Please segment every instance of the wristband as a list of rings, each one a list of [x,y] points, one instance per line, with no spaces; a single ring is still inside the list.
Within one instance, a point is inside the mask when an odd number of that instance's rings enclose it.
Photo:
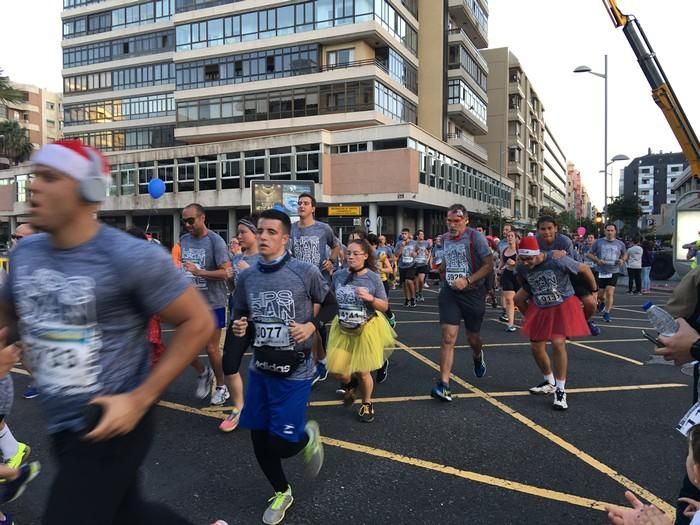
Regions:
[[[471,286],[471,281],[468,275],[466,278],[465,278],[467,282],[467,286]]]
[[[700,338],[698,338],[693,344],[690,349],[690,353],[694,360],[699,361],[700,361]]]

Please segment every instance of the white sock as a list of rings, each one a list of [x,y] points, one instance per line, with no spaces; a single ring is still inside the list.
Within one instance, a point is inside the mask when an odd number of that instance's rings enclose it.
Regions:
[[[321,363],[325,366],[326,364],[326,357],[325,357],[318,362]]]
[[[553,374],[549,373],[551,374],[545,375],[543,376],[545,380],[546,381],[550,384],[554,384],[555,380]]]
[[[563,391],[565,390],[565,386],[566,380],[560,380],[558,379],[555,381],[556,389]]]
[[[18,451],[18,442],[14,437],[11,431],[7,425],[0,431],[0,451],[2,452],[3,460],[6,462],[10,460]]]

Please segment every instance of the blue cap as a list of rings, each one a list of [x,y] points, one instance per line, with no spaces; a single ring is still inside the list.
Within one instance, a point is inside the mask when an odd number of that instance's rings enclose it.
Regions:
[[[649,310],[653,305],[654,307],[654,302],[650,301],[648,301],[642,305],[642,307],[645,311]]]

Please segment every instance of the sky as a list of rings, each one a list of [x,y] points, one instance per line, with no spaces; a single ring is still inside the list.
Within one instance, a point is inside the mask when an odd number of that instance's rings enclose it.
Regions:
[[[604,200],[603,165],[604,81],[590,74],[573,74],[573,68],[586,64],[597,72],[603,72],[603,56],[608,53],[608,160],[619,153],[632,158],[646,154],[649,147],[653,152],[681,151],[660,110],[651,99],[650,89],[621,30],[614,27],[600,0],[489,0],[489,47],[511,47],[545,107],[545,120],[567,158],[575,163],[593,202],[600,208]],[[0,34],[0,68],[13,80],[61,92],[61,0],[3,0],[0,5],[0,18],[3,22]],[[700,2],[696,0],[618,0],[620,9],[638,18],[690,122],[700,129],[700,99],[692,90],[692,78],[700,78],[692,36],[700,19]],[[617,195],[619,170],[628,162],[617,162],[610,167],[614,180],[609,186],[609,195]],[[31,45],[23,41],[30,30],[32,37]]]

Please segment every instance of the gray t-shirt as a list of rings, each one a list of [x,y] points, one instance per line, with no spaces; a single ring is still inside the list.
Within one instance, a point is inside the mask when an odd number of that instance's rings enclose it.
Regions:
[[[150,369],[150,347],[147,337],[147,324],[150,317],[170,304],[188,289],[189,282],[175,266],[167,252],[161,247],[139,239],[103,224],[94,237],[80,246],[70,249],[59,249],[52,247],[48,234],[36,234],[26,239],[12,252],[9,277],[2,291],[2,298],[15,306],[19,320],[20,335],[27,348],[27,354],[40,394],[39,398],[48,419],[49,433],[65,430],[80,431],[85,425],[80,410],[95,396],[125,393],[133,390],[143,382]]]
[[[357,288],[365,287],[374,297],[383,300],[388,300],[380,277],[376,272],[369,270],[363,275],[351,275],[349,269],[343,269],[333,275],[332,285],[338,306],[338,318],[340,323],[352,328],[362,324],[375,314],[375,309],[369,304],[358,298],[356,292]]]
[[[231,260],[229,251],[225,241],[221,236],[209,230],[206,236],[199,238],[187,233],[180,239],[182,263],[189,262],[194,263],[198,268],[208,271],[216,271]],[[197,277],[186,271],[185,274],[203,295],[213,310],[226,306],[228,292],[225,280],[212,280],[201,277]]]
[[[638,245],[632,245],[627,251],[628,258],[627,263],[627,267],[633,269],[642,269],[642,263],[643,249]]]
[[[605,275],[610,274],[615,274],[620,272],[618,261],[626,252],[626,248],[623,242],[617,239],[610,241],[606,239],[597,239],[592,246],[591,251],[594,255],[604,262],[598,266],[599,274]]]
[[[262,272],[258,263],[241,273],[234,295],[235,317],[246,316],[252,324],[265,325],[275,329],[267,331],[259,339],[256,334],[256,341],[261,345],[276,344],[280,341],[268,341],[264,337],[274,337],[289,343],[290,349],[295,351],[310,350],[313,340],[313,336],[303,344],[295,346],[288,333],[289,322],[293,321],[299,324],[307,323],[313,319],[313,304],[322,304],[330,288],[316,267],[291,257],[281,268],[272,272]],[[313,358],[311,354],[287,379],[300,380],[311,380],[315,372]],[[255,361],[251,359],[250,372],[258,373],[255,369]]]
[[[416,254],[415,260],[416,266],[425,266],[428,262],[430,251],[430,243],[426,239],[421,241],[415,241],[417,256]]]
[[[560,233],[557,233],[554,240],[551,245],[546,245],[539,234],[537,237],[538,244],[541,251],[550,251],[559,250],[566,251],[568,256],[575,259],[576,256],[573,244],[570,238]]]
[[[387,258],[391,258],[394,256],[394,252],[392,247],[387,245],[383,246],[378,246],[375,250],[378,259],[381,253],[386,253]]]
[[[339,245],[335,237],[331,228],[326,224],[316,220],[311,226],[301,228],[298,222],[292,225],[288,248],[293,257],[301,261],[311,264],[323,272],[322,264],[326,258],[326,247],[332,249]]]
[[[398,268],[410,268],[416,265],[414,254],[413,254],[416,250],[416,241],[410,240],[406,242],[400,241],[396,248],[396,252],[398,259]]]
[[[450,286],[459,278],[465,278],[471,275],[481,267],[483,259],[490,256],[492,252],[484,235],[468,227],[462,235],[453,239],[449,233],[442,235],[443,253],[443,258],[445,262],[445,277],[444,286]],[[461,293],[482,292],[486,281],[482,279],[477,285],[466,289]]]
[[[239,278],[242,272],[243,272],[250,268],[239,269],[239,263],[242,261],[246,263],[251,267],[255,265],[260,258],[259,254],[249,255],[245,255],[241,253],[232,257],[231,256],[231,260],[233,271],[233,276],[234,285],[237,284]]]
[[[553,307],[563,303],[565,299],[574,295],[574,291],[569,274],[578,274],[580,263],[569,256],[564,256],[558,259],[547,256],[544,262],[530,270],[520,262],[516,268],[516,274],[522,278],[530,292],[536,305],[542,308]]]

